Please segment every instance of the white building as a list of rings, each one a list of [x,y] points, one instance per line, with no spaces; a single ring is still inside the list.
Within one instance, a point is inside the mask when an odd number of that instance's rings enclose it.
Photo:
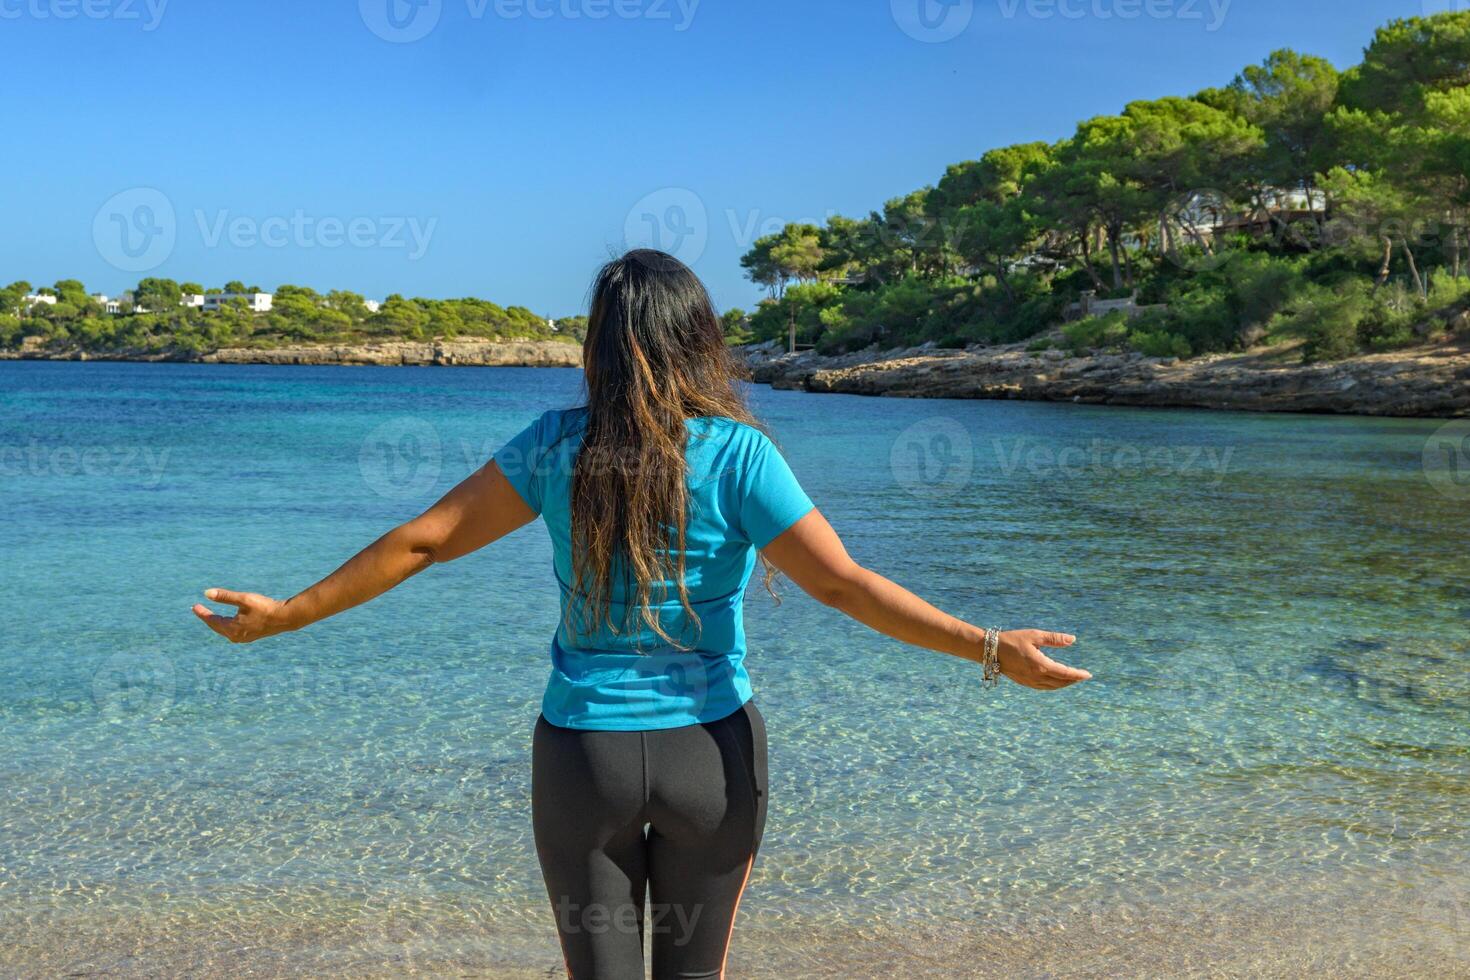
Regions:
[[[23,297],[23,302],[26,307],[29,308],[39,304],[56,305],[59,299],[54,295],[38,294],[28,294]]]
[[[376,300],[366,299],[363,302],[365,307],[369,313],[376,314],[381,309],[381,302]]]
[[[244,293],[192,294],[186,293],[181,296],[180,303],[181,307],[218,312],[228,301],[239,300],[244,302],[246,308],[253,312],[269,312],[273,306],[273,293]],[[133,304],[133,297],[131,293],[126,293],[114,301],[100,294],[95,295],[94,299],[103,304],[109,313],[121,313],[124,303]],[[132,306],[132,313],[148,313],[148,309],[138,306]],[[55,298],[43,297],[53,302]]]
[[[201,306],[204,311],[217,311],[229,302],[237,300],[244,301],[246,308],[253,312],[268,312],[272,309],[273,299],[273,294],[267,293],[219,293],[203,295]],[[194,297],[185,297],[185,305],[194,305],[187,302]]]

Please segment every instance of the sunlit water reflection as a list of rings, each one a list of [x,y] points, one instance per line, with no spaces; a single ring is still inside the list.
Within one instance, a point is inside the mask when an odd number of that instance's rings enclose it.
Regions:
[[[1420,469],[1432,422],[813,396],[756,389],[752,397],[803,481],[859,559],[972,621],[1055,627],[1082,635],[1074,657],[1098,679],[1061,695],[982,689],[974,667],[888,642],[786,588],[779,608],[753,588],[747,609],[751,670],[771,734],[772,817],[730,958],[732,975],[1026,975],[1334,970],[1410,974],[1468,968],[1470,800],[1470,496],[1435,489]],[[573,402],[579,375],[561,370],[336,369],[0,363],[0,495],[6,539],[0,581],[0,964],[6,972],[402,975],[405,971],[554,976],[560,962],[529,835],[529,747],[556,610],[544,532],[536,526],[326,625],[245,648],[218,642],[187,611],[207,584],[285,593],[306,585],[391,524],[418,511],[542,410]]]

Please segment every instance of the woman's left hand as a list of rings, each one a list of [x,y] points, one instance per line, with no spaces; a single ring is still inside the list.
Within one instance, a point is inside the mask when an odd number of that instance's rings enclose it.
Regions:
[[[246,643],[288,631],[289,627],[283,614],[285,603],[259,594],[236,592],[212,587],[204,592],[205,597],[210,600],[237,607],[238,611],[234,616],[221,616],[203,604],[194,604],[193,612],[213,630],[233,643]]]

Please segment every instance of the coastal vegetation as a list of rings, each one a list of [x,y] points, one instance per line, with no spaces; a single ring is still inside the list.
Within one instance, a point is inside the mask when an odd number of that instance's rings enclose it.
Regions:
[[[1245,69],[1227,85],[1188,96],[1133,102],[1116,115],[1085,120],[1066,140],[1008,146],[951,166],[935,184],[893,199],[864,218],[832,217],[822,226],[796,223],[757,241],[741,261],[749,278],[769,291],[757,311],[726,316],[732,342],[793,339],[827,353],[928,343],[951,347],[1025,341],[1065,323],[1060,339],[1032,342],[1069,348],[1134,350],[1150,356],[1179,357],[1296,339],[1308,361],[1407,345],[1470,323],[1470,68],[1470,12],[1395,20],[1378,31],[1360,64],[1343,72],[1322,58],[1284,49]]]
[[[1129,104],[1118,114],[1085,120],[1066,139],[1001,147],[950,167],[934,184],[895,198],[863,218],[832,216],[822,225],[796,222],[754,242],[740,264],[768,294],[755,311],[727,310],[724,329],[731,343],[780,340],[828,353],[932,344],[945,347],[1026,342],[1035,349],[1134,351],[1153,357],[1182,357],[1294,340],[1308,362],[1402,347],[1450,332],[1470,332],[1470,11],[1395,20],[1378,31],[1359,64],[1343,71],[1321,57],[1281,49],[1217,89]],[[111,310],[72,278],[35,290],[24,281],[0,289],[0,350],[158,354],[293,345],[472,339],[581,341],[585,317],[550,321],[528,309],[471,298],[440,300],[391,295],[378,305],[348,291],[280,285],[268,311],[231,299],[205,310],[184,297],[259,292],[237,281],[209,291],[197,284],[147,277]]]
[[[31,284],[21,281],[0,289],[0,349],[30,348],[101,353],[197,353],[226,347],[269,348],[295,344],[356,344],[437,339],[562,340],[579,343],[585,331],[585,318],[576,317],[554,322],[521,306],[504,307],[476,298],[438,300],[391,295],[379,304],[370,304],[360,294],[336,289],[324,294],[303,286],[283,285],[274,291],[269,312],[253,311],[244,299],[225,300],[216,311],[183,304],[186,296],[254,294],[261,290],[234,281],[211,291],[196,284],[158,278],[144,278],[112,313],[76,279],[63,280],[32,292]]]

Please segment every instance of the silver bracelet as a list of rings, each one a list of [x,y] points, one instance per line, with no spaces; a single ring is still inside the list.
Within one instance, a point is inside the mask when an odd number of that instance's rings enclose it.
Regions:
[[[996,627],[986,628],[982,662],[983,668],[983,675],[982,682],[990,687],[994,687],[998,685],[1001,674],[998,652],[1001,630]]]

